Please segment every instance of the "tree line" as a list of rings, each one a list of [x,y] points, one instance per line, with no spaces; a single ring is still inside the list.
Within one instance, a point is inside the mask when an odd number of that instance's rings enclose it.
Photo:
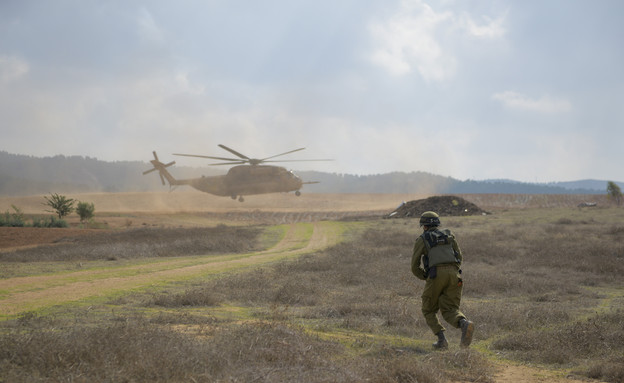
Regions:
[[[163,191],[159,177],[143,176],[142,172],[150,168],[149,162],[130,161],[104,162],[91,157],[71,156],[38,157],[10,154],[0,150],[0,195],[34,195],[45,194],[52,190],[61,193]],[[461,180],[420,171],[414,172],[394,172],[383,174],[357,175],[294,170],[305,181],[316,181],[320,183],[305,185],[305,191],[311,193],[407,193],[474,194],[481,193],[504,194],[601,194],[604,190],[582,186],[597,183],[576,182],[574,187],[568,187],[555,183],[546,184],[528,183],[500,180],[481,181],[475,180]],[[207,167],[196,168],[177,165],[170,170],[175,177],[181,179],[223,174],[223,168]]]

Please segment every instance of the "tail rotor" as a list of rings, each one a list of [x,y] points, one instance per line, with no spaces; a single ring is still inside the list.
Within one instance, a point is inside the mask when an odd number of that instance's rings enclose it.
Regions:
[[[158,170],[162,185],[166,185],[165,181],[165,177],[171,182],[167,176],[169,176],[168,171],[167,173],[166,168],[171,166],[175,164],[175,161],[165,164],[159,161],[158,157],[155,151],[153,151],[154,159],[149,162],[153,165],[153,168],[142,173],[145,175]]]

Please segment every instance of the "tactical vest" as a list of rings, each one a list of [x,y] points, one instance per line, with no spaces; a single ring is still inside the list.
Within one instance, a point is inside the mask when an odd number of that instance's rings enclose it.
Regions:
[[[429,268],[440,264],[459,263],[459,260],[452,246],[453,235],[447,230],[441,231],[437,229],[425,231],[421,236],[428,251],[426,266]]]

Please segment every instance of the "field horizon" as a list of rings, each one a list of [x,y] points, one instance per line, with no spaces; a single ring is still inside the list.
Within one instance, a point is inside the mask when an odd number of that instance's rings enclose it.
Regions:
[[[453,195],[461,197],[485,209],[525,208],[538,207],[573,207],[584,202],[595,202],[601,206],[608,206],[609,202],[606,195],[588,194],[495,194],[479,193],[475,194],[403,193],[302,193],[301,197],[290,193],[277,193],[248,196],[242,203],[227,197],[221,197],[193,190],[175,190],[170,192],[166,192],[72,193],[64,193],[67,197],[75,200],[94,203],[97,211],[110,213],[119,212],[129,213],[136,212],[165,213],[185,211],[204,212],[216,212],[247,211],[251,209],[282,211],[367,211],[386,210],[390,212],[402,202],[421,199],[437,195]],[[45,194],[27,196],[0,196],[0,211],[10,210],[11,205],[15,205],[28,214],[44,214],[47,208],[43,204]]]

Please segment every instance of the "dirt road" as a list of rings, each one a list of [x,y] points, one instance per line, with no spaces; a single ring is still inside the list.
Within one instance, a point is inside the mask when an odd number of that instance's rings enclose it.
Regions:
[[[289,257],[315,252],[339,241],[340,233],[332,223],[326,222],[302,223],[288,225],[283,239],[270,249],[253,253],[210,256],[179,257],[156,261],[152,260],[116,267],[80,270],[68,273],[12,278],[0,280],[0,319],[12,317],[30,311],[81,300],[107,296],[126,290],[162,285],[176,281],[248,267],[255,266]]]

